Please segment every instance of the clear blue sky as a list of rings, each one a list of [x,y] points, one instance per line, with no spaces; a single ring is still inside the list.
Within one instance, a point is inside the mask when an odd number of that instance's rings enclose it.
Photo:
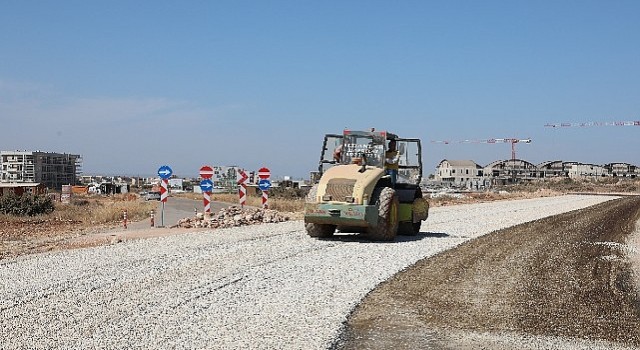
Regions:
[[[39,150],[82,154],[85,173],[152,175],[165,163],[179,176],[195,176],[202,165],[238,165],[252,170],[267,165],[275,176],[306,177],[316,166],[324,133],[340,133],[344,128],[389,130],[403,136],[423,139],[425,175],[430,174],[441,159],[472,159],[482,165],[510,157],[510,144],[439,145],[429,141],[500,138],[533,138],[533,143],[517,147],[518,157],[536,164],[550,159],[600,164],[620,161],[640,165],[640,127],[544,128],[544,123],[640,120],[640,1],[107,1],[4,1],[0,2],[0,150]]]

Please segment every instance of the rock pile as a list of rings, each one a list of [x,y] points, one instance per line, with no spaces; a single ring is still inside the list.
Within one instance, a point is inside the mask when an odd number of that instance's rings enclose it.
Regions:
[[[189,228],[226,228],[267,223],[275,223],[289,221],[290,217],[275,210],[256,208],[242,208],[238,206],[230,206],[230,207],[222,209],[216,214],[211,214],[208,219],[201,213],[197,213],[196,217],[184,218],[179,220],[176,227]]]

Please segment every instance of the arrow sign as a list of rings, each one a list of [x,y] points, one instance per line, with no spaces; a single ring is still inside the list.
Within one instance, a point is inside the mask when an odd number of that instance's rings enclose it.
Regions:
[[[243,170],[239,170],[238,173],[239,177],[237,181],[238,184],[242,184],[245,183],[248,178],[248,177],[245,171]]]
[[[172,174],[172,170],[169,166],[165,165],[162,165],[158,170],[158,172],[157,172],[161,179],[168,179],[170,178]]]
[[[168,194],[168,180],[166,179],[162,179],[161,184],[160,191],[161,195],[161,199],[160,199],[163,203],[167,202]]]
[[[258,184],[259,188],[263,191],[267,191],[269,190],[271,186],[271,182],[267,179],[261,179]]]
[[[211,191],[213,187],[213,183],[211,180],[207,179],[200,181],[200,187],[203,192],[211,192]]]
[[[205,179],[209,179],[213,176],[214,172],[212,167],[206,165],[202,167],[201,166],[199,174],[201,178]]]

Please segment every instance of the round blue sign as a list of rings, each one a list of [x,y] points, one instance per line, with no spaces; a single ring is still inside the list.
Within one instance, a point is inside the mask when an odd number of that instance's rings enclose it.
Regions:
[[[261,179],[258,183],[259,188],[263,191],[267,191],[269,190],[271,186],[271,182],[267,179]]]
[[[163,179],[168,179],[170,178],[172,174],[172,170],[169,166],[165,165],[162,165],[158,170],[158,175]]]
[[[213,187],[214,186],[212,181],[208,179],[205,179],[200,182],[200,187],[203,192],[211,192],[211,191]]]

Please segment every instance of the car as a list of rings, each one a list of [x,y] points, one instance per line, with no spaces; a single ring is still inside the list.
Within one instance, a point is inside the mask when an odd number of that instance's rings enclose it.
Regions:
[[[153,200],[159,200],[161,199],[161,195],[160,192],[148,192],[144,197],[146,201]]]

